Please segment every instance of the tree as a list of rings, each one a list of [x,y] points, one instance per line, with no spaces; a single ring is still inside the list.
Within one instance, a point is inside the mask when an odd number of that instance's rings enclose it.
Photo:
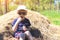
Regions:
[[[0,1],[0,8],[1,8],[1,0]],[[0,15],[2,11],[1,9],[0,9]]]

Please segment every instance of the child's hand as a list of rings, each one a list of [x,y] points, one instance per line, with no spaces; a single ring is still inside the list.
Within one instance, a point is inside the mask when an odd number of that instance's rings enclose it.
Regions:
[[[17,21],[18,22],[22,21],[23,20],[25,19],[20,17],[19,17]]]
[[[23,19],[19,17],[20,18],[18,18],[16,23],[18,23]]]
[[[24,31],[28,30],[25,25],[24,27],[23,25],[23,29]]]

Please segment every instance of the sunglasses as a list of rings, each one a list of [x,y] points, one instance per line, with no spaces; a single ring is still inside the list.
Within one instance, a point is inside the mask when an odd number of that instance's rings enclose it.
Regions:
[[[25,12],[21,12],[17,14],[22,15],[20,14],[25,15],[27,14]]]

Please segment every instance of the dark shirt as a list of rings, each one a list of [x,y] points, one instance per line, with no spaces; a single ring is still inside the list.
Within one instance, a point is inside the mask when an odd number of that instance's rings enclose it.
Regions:
[[[26,26],[26,28],[29,28],[30,24],[31,26],[29,19],[25,18],[25,19],[20,22],[19,22],[16,32],[21,32],[19,31],[23,30],[23,26]],[[14,26],[18,18],[17,18],[13,21],[12,26]]]

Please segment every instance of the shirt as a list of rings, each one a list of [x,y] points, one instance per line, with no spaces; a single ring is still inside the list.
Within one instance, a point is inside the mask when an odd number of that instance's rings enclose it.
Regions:
[[[19,22],[16,32],[21,32],[19,31],[23,30],[23,26],[26,26],[27,28],[31,25],[29,19],[25,18],[23,21]],[[18,18],[16,18],[12,23],[12,28],[14,26]]]

